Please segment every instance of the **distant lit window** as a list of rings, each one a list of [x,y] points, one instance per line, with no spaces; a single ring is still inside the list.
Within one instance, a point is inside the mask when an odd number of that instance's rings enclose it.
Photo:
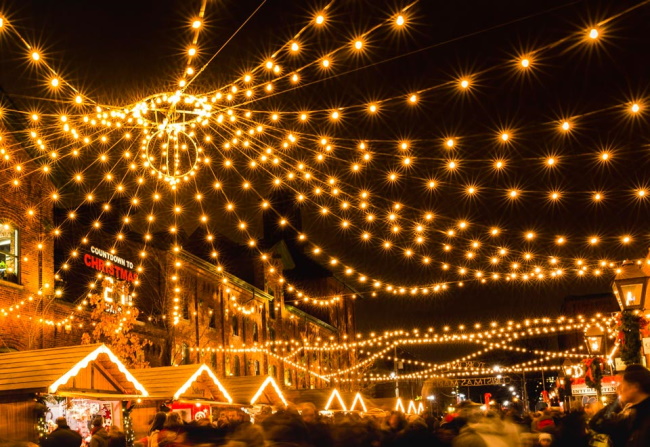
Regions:
[[[239,336],[239,320],[237,316],[233,316],[232,319],[232,332],[234,336]]]
[[[257,376],[261,375],[261,370],[260,363],[257,359],[254,363],[255,375]]]
[[[12,225],[8,223],[0,223],[0,279],[6,281],[18,284],[20,283],[20,272],[19,257],[20,253],[19,248],[19,237],[18,230]]]
[[[259,340],[259,333],[258,324],[255,322],[253,322],[253,340],[254,342],[258,342]]]
[[[233,370],[234,376],[240,376],[241,374],[241,368],[239,356],[235,355],[233,361]]]

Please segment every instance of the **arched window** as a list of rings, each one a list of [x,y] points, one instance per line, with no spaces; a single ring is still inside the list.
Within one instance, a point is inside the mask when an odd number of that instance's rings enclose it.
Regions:
[[[234,336],[239,336],[239,321],[237,316],[235,315],[233,315],[232,320],[232,331]]]
[[[0,280],[8,281],[13,283],[20,284],[20,249],[18,229],[9,223],[0,221]]]
[[[254,365],[254,372],[256,376],[259,376],[261,374],[261,370],[260,363],[258,360],[255,360]]]
[[[226,355],[225,360],[225,375],[227,376],[231,375],[232,371],[231,366],[231,359],[229,355]]]
[[[234,376],[239,376],[241,375],[240,362],[239,356],[235,355],[234,358]]]
[[[258,342],[259,337],[259,333],[258,324],[255,322],[253,322],[253,340],[254,342]]]

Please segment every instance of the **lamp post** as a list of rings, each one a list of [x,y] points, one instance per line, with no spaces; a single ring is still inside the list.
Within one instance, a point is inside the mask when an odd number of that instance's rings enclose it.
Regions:
[[[606,351],[607,348],[606,343],[606,338],[604,329],[599,325],[592,325],[587,328],[585,332],[585,339],[587,346],[588,351],[591,356],[596,356],[603,355]]]
[[[620,307],[623,311],[628,310],[644,310],[647,308],[649,292],[648,289],[648,283],[650,279],[650,258],[637,261],[625,261],[621,267],[615,272],[617,273],[614,279],[613,291]]]
[[[645,315],[650,305],[650,291],[648,286],[650,281],[650,253],[646,258],[634,261],[625,261],[621,267],[616,270],[616,275],[613,282],[613,292],[622,311],[635,311]],[[646,356],[646,365],[650,359],[650,354]]]

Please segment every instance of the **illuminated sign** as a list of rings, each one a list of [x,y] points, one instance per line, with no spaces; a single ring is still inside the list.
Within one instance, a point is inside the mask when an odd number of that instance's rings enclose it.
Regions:
[[[83,261],[86,266],[119,280],[133,282],[138,279],[138,274],[130,270],[134,265],[132,262],[120,257],[111,254],[95,247],[90,248],[91,253],[84,254]]]

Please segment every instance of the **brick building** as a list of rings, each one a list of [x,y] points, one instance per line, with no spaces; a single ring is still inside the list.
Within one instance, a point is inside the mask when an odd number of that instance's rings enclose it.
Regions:
[[[27,134],[19,118],[13,120],[14,128],[0,129],[0,148],[5,189],[0,197],[0,350],[37,349],[79,344],[83,333],[92,329],[89,308],[80,305],[89,293],[89,284],[97,283],[93,292],[122,304],[130,302],[140,310],[140,319],[135,330],[152,342],[144,354],[152,366],[207,362],[222,376],[273,375],[285,386],[298,389],[328,386],[318,375],[350,366],[355,360],[348,352],[331,355],[325,351],[302,351],[300,345],[329,341],[342,342],[354,336],[354,303],[343,300],[325,309],[294,306],[285,302],[283,286],[270,276],[256,253],[224,236],[218,236],[218,251],[228,273],[218,270],[204,247],[205,235],[198,230],[182,239],[183,250],[179,253],[169,252],[170,241],[158,234],[147,248],[148,258],[140,260],[140,245],[129,241],[143,240],[141,234],[129,233],[117,252],[112,252],[111,235],[95,230],[89,240],[78,244],[102,209],[89,203],[79,207],[62,181],[44,170],[30,141],[16,141],[13,136]],[[265,221],[265,237],[261,244],[272,257],[272,265],[313,294],[332,295],[348,290],[346,285],[291,244],[287,235],[275,233]],[[57,185],[74,205],[77,218],[62,225],[60,237],[54,237],[69,210],[53,208],[52,193],[59,192]],[[103,228],[119,228],[120,203],[114,203],[116,212],[102,215]],[[170,279],[176,272],[175,261],[181,262],[178,282],[172,286]],[[115,296],[120,289],[131,290],[124,296]],[[70,267],[59,274],[55,273],[64,263]]]

